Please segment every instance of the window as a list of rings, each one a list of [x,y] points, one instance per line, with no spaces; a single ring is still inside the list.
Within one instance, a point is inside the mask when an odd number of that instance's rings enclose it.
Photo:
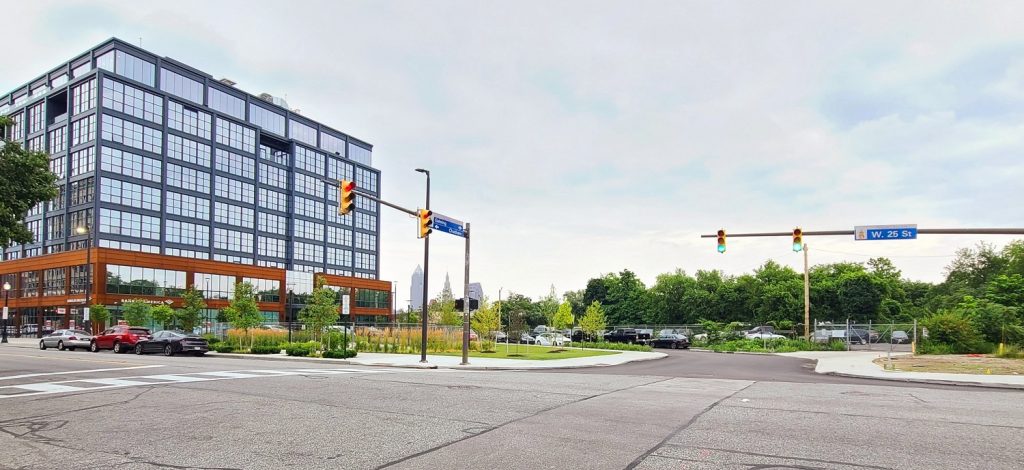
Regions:
[[[211,108],[229,115],[241,120],[245,120],[245,101],[242,99],[211,86],[208,89],[208,106]]]
[[[96,125],[96,119],[95,115],[91,115],[73,122],[72,123],[72,141],[71,143],[72,147],[85,143],[93,141],[95,137]]]
[[[266,267],[271,267],[281,269],[285,269],[285,263],[277,261],[265,260],[258,260],[257,263],[259,266]]]
[[[273,210],[281,212],[288,212],[287,205],[287,199],[286,194],[264,188],[259,188],[259,205],[261,208]]]
[[[110,71],[127,78],[143,83],[150,86],[154,86],[155,82],[155,66],[151,63],[128,53],[118,50],[112,50],[95,59],[97,67]]]
[[[261,159],[267,160],[281,165],[288,166],[290,161],[290,156],[288,152],[274,149],[264,145],[260,145],[259,150],[259,155]]]
[[[359,288],[361,289],[356,289],[356,295],[355,304],[357,307],[372,308],[386,309],[390,308],[390,292],[377,290],[365,289]]]
[[[209,246],[209,226],[196,224],[171,219],[167,219],[165,225],[165,240],[170,243],[174,243],[199,246]]]
[[[233,297],[235,286],[235,277],[233,276],[211,274],[199,273],[194,273],[194,284],[199,288],[204,290],[204,297],[207,299],[218,299],[225,300]]]
[[[49,152],[51,155],[63,152],[67,149],[67,126],[61,126],[61,127],[54,129],[49,132]]]
[[[88,265],[78,265],[70,267],[70,290],[69,294],[73,295],[78,294],[84,294],[89,286],[90,274],[91,267]]]
[[[264,302],[280,302],[280,281],[275,280],[252,278],[243,278],[243,282],[249,282],[254,288],[254,290],[257,294],[257,300]],[[276,321],[276,313],[274,313]]]
[[[106,293],[162,296],[173,297],[180,296],[185,289],[185,272],[181,271],[117,265],[107,265],[106,274]]]
[[[70,185],[71,200],[70,202],[71,206],[75,206],[83,204],[88,204],[93,202],[94,190],[94,177],[90,177],[80,180],[71,182]]]
[[[328,247],[326,252],[327,254],[327,262],[329,265],[333,265],[345,267],[352,267],[352,250],[345,248]]]
[[[95,161],[95,147],[90,146],[78,151],[74,152],[70,155],[71,167],[70,177],[72,177],[87,173],[94,171]]]
[[[66,295],[66,287],[65,283],[66,277],[66,268],[62,267],[61,268],[44,269],[44,296],[51,296]]]
[[[101,178],[101,201],[148,210],[159,211],[161,206],[161,189],[108,178]]]
[[[376,236],[371,234],[356,232],[355,235],[356,244],[356,248],[365,250],[372,251],[376,250]]]
[[[352,246],[353,232],[349,229],[339,227],[329,226],[327,228],[327,243],[348,246]]]
[[[221,223],[253,229],[254,219],[254,213],[253,209],[243,207],[231,204],[220,202],[215,202],[215,209],[214,220]]]
[[[28,109],[28,134],[33,134],[44,130],[45,112],[44,107],[44,103],[40,102],[39,104],[33,106]]]
[[[345,140],[342,138],[326,132],[320,131],[320,148],[331,154],[335,154],[341,157],[345,157]]]
[[[50,162],[50,169],[55,175],[58,180],[64,179],[66,175],[67,157],[63,156],[59,156],[51,159]]]
[[[255,179],[255,160],[256,159],[218,148],[216,151],[216,168],[223,172],[249,179]]]
[[[99,241],[99,246],[105,248],[113,248],[128,251],[132,251],[148,253],[159,253],[159,246],[144,244],[103,239]]]
[[[348,145],[348,158],[359,163],[369,166],[372,166],[372,160],[371,151],[350,142]]]
[[[281,235],[285,235],[287,232],[287,219],[284,217],[263,212],[258,213],[258,229],[263,232],[271,233]]]
[[[261,163],[259,166],[259,182],[266,185],[282,189],[287,189],[287,185],[288,181],[287,176],[287,171],[284,169]]]
[[[258,243],[258,253],[262,256],[285,259],[286,255],[285,247],[286,248],[285,240],[281,239],[260,236],[257,237]]]
[[[376,255],[373,254],[356,252],[355,255],[355,268],[365,270],[376,270]]]
[[[285,136],[285,117],[282,115],[262,107],[254,103],[250,103],[249,108],[249,122],[258,126],[265,130],[272,132],[281,136]]]
[[[378,176],[376,172],[362,168],[356,168],[356,181],[357,187],[361,188],[374,193],[378,193],[378,186],[377,182]]]
[[[9,140],[20,142],[24,139],[24,113],[20,112],[9,116],[11,120],[11,125],[6,129]]]
[[[21,272],[21,280],[20,284],[21,288],[21,294],[19,297],[39,297],[39,284],[40,280],[38,271]]]
[[[322,245],[300,242],[293,242],[293,258],[298,261],[303,261],[322,264],[324,257],[324,248]]]
[[[70,225],[72,227],[88,227],[93,225],[93,212],[91,208],[81,210],[69,213]]]
[[[44,152],[45,148],[44,135],[40,135],[29,139],[27,143],[26,147],[29,151],[36,152]]]
[[[77,78],[82,76],[88,72],[92,70],[91,60],[78,65],[74,66],[72,73],[72,78]]]
[[[234,200],[251,204],[255,203],[254,192],[254,184],[248,183],[233,179],[220,176],[216,176],[215,194],[220,197]]]
[[[120,82],[106,78],[103,82],[103,89],[102,98],[103,106],[109,109],[160,124],[163,119],[163,99],[159,96]]]
[[[206,139],[211,139],[211,115],[192,107],[180,104],[172,100],[168,102],[168,126],[173,129],[177,130]]]
[[[64,238],[66,234],[64,214],[54,216],[48,217],[46,220],[47,230],[46,228],[48,242]]]
[[[216,124],[216,142],[225,145],[250,153],[255,153],[256,148],[255,137],[255,130],[230,121],[218,118]]]
[[[169,247],[164,249],[164,254],[171,256],[176,256],[197,259],[209,259],[209,253],[203,251],[187,250],[188,249],[171,248]]]
[[[324,226],[323,224],[300,219],[294,219],[294,235],[297,237],[324,242]]]
[[[168,134],[168,146],[167,155],[172,158],[191,163],[204,167],[209,167],[211,151],[210,145],[172,134]]]
[[[379,203],[365,198],[356,198],[356,202],[355,207],[361,211],[364,211],[374,213],[378,212]]]
[[[196,197],[171,191],[168,191],[166,198],[166,213],[176,215],[187,216],[193,219],[209,220],[210,216],[209,211],[210,200]]]
[[[250,257],[234,255],[214,254],[214,260],[216,261],[232,263],[237,264],[252,264],[254,260]]]
[[[142,238],[158,240],[160,236],[160,218],[125,211],[121,211],[104,208],[100,210],[100,232],[137,238]]]
[[[25,222],[26,229],[33,234],[32,243],[36,243],[42,241],[42,221],[40,220],[31,221]]]
[[[68,75],[65,72],[59,75],[51,78],[51,87],[55,89],[65,84],[69,81]]]
[[[166,179],[167,184],[173,186],[194,191],[208,194],[210,191],[210,176],[208,173],[199,171],[194,169],[168,163]]]
[[[324,182],[318,178],[297,172],[294,174],[295,178],[295,191],[319,198],[324,198],[325,196]]]
[[[313,146],[317,146],[317,132],[314,128],[293,119],[289,119],[289,137]]]
[[[324,155],[301,146],[296,146],[295,164],[296,168],[303,169],[317,175],[325,175],[325,159]]]
[[[360,212],[356,212],[355,227],[361,229],[372,231],[376,231],[377,227],[376,224],[377,220],[376,216]]]
[[[96,78],[92,78],[72,88],[72,111],[74,115],[93,109],[96,105],[97,91],[97,82]]]
[[[103,115],[102,122],[102,139],[162,155],[162,131],[108,115]]]
[[[203,104],[203,84],[200,82],[162,67],[161,72],[160,89],[167,92],[201,105]]]
[[[254,248],[253,243],[253,234],[233,230],[218,228],[214,228],[214,248],[231,251],[252,253]]]
[[[351,164],[336,158],[331,157],[327,159],[327,178],[341,180],[339,179],[354,180],[354,165]]]
[[[64,185],[58,185],[58,196],[49,202],[49,210],[54,211],[62,209],[65,207],[66,198],[67,194],[67,187]]]
[[[140,155],[126,151],[107,147],[101,147],[101,169],[105,171],[121,175],[129,176],[155,182],[160,182],[162,175],[162,162],[158,159]]]
[[[35,216],[42,215],[44,206],[44,203],[41,202],[36,204],[26,213],[25,217],[27,218]]]
[[[316,219],[321,219],[324,212],[324,203],[301,197],[295,196],[295,205],[294,212],[296,214]]]

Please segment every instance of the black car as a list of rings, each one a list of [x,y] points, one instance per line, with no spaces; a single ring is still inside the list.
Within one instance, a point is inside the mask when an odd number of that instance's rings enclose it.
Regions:
[[[679,334],[672,333],[668,334],[662,334],[650,341],[650,346],[655,348],[688,349],[690,346],[690,341],[685,335]]]
[[[171,356],[180,353],[201,356],[209,351],[209,346],[207,341],[202,337],[191,335],[176,331],[160,331],[153,335],[151,339],[141,340],[136,343],[134,350],[136,354],[153,353],[162,353],[167,356]]]

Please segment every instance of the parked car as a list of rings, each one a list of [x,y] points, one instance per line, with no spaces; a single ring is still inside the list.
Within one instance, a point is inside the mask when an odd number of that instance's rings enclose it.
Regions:
[[[277,331],[287,331],[287,330],[284,326],[273,324],[269,324],[267,325],[263,325],[259,328],[266,330]]]
[[[479,337],[478,338],[478,334],[473,330],[470,330],[469,333],[469,340],[472,341],[477,341]]]
[[[93,337],[89,347],[92,352],[97,352],[104,349],[111,349],[116,353],[123,353],[132,350],[138,341],[152,338],[150,330],[142,327],[135,327],[123,325],[119,325],[108,329]]]
[[[161,352],[166,356],[171,356],[180,353],[193,354],[199,356],[203,355],[210,350],[207,340],[201,337],[188,334],[178,331],[170,331],[166,330],[157,332],[149,339],[141,339],[134,346],[134,352],[139,355],[150,352]]]
[[[550,328],[545,325],[539,325],[534,328],[532,332],[534,336],[542,334],[547,333],[549,332]]]
[[[619,328],[610,331],[604,335],[604,340],[608,342],[625,343],[641,343],[645,342],[651,338],[650,334],[631,328]]]
[[[775,330],[773,326],[767,325],[762,325],[751,329],[744,332],[744,335],[755,335],[759,333],[763,333],[774,334]]]
[[[495,342],[498,343],[507,343],[508,341],[508,335],[505,333],[500,331],[496,331],[494,332],[493,333]]]
[[[570,342],[569,341],[568,338],[560,334],[554,333],[546,333],[536,336],[536,344],[543,346],[552,346],[561,347]]]
[[[650,345],[655,348],[686,349],[690,347],[690,340],[684,335],[676,333],[668,333],[666,334],[661,334],[655,339],[651,340]]]
[[[749,332],[744,335],[745,339],[766,340],[786,339],[786,337],[784,336],[768,332],[764,332],[750,333]]]
[[[64,329],[57,330],[41,339],[39,345],[40,349],[44,350],[50,347],[54,347],[59,350],[63,350],[67,349],[72,351],[78,347],[85,348],[89,347],[92,336],[87,332],[80,330],[75,330]]]
[[[536,344],[536,338],[528,333],[525,332],[520,335],[520,339],[519,343],[522,344]]]
[[[891,343],[897,344],[901,344],[910,343],[911,339],[906,331],[898,330],[891,333],[890,339]]]

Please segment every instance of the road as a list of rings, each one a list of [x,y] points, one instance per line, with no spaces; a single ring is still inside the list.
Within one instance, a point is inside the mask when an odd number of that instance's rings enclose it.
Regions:
[[[971,389],[945,389],[858,383],[826,383],[832,379],[807,373],[800,364],[790,373],[771,374],[766,371],[792,369],[794,360],[778,357],[745,362],[721,377],[686,377],[660,370],[700,363],[702,357],[747,361],[750,356],[680,351],[668,359],[624,366],[553,373],[497,371],[457,371],[337,366],[287,361],[121,355],[0,347],[0,468],[52,468],[73,459],[77,468],[214,468],[218,469],[337,468],[431,468],[756,469],[1021,468],[1024,443],[1024,410],[1021,392]]]

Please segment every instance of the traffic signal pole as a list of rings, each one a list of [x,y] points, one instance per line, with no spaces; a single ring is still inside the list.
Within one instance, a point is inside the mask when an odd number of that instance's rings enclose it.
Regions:
[[[470,275],[470,223],[466,222],[465,227],[465,267],[464,290],[463,323],[462,365],[469,365],[468,356],[470,333],[470,313],[471,301],[469,293]],[[482,337],[477,339],[482,342]]]
[[[802,247],[804,258],[804,334],[805,338],[809,343],[811,339],[810,334],[810,320],[809,309],[810,305],[809,298],[809,274],[808,251],[808,246],[805,242]]]

